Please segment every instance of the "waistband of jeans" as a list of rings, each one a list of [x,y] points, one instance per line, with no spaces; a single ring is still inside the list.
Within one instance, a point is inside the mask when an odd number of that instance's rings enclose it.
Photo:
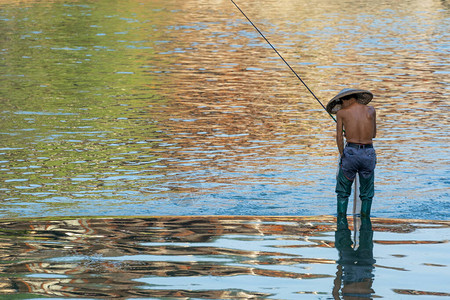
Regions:
[[[351,143],[347,143],[346,146],[354,148],[362,149],[367,148],[373,148],[373,144],[365,144]]]

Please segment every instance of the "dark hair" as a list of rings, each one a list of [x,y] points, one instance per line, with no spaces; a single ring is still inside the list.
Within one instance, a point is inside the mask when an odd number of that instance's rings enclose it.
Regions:
[[[347,95],[340,98],[340,100],[348,100],[352,98],[356,98],[356,95],[354,94],[349,94],[351,95]]]

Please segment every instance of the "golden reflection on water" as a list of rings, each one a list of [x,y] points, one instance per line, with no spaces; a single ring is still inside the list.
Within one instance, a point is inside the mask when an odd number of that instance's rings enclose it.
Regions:
[[[429,43],[440,36],[438,20],[445,11],[442,2],[432,1],[425,4],[415,2],[399,6],[395,15],[388,3],[377,3],[377,11],[364,12],[355,18],[342,18],[351,7],[341,3],[337,6],[328,2],[313,8],[302,2],[282,1],[270,2],[255,6],[243,1],[243,7],[275,44],[325,102],[343,87],[357,85],[366,87],[375,93],[374,105],[379,109],[380,142],[377,142],[382,163],[388,168],[394,162],[414,163],[418,156],[406,155],[399,158],[395,146],[407,144],[408,148],[419,147],[421,143],[435,140],[440,146],[443,136],[432,128],[433,122],[445,127],[449,124],[445,112],[448,84],[444,82],[446,53],[435,49]],[[193,156],[214,146],[224,147],[235,159],[237,165],[243,156],[250,165],[246,155],[261,157],[270,164],[278,153],[301,154],[320,157],[331,156],[334,150],[333,131],[334,124],[265,43],[236,11],[237,16],[230,19],[226,13],[218,22],[208,23],[199,36],[196,30],[184,30],[180,43],[196,40],[198,42],[192,51],[176,54],[176,70],[171,76],[174,80],[174,110],[176,117],[167,121],[171,129],[180,136],[180,147]],[[425,10],[417,16],[419,22],[430,22],[424,29],[400,28],[402,22],[408,22],[415,5]],[[215,2],[214,11],[230,12],[229,2]],[[187,1],[183,7],[188,11],[195,11],[196,2]],[[211,14],[197,15],[199,23],[209,21]],[[429,46],[428,50],[411,48],[413,42]],[[317,160],[318,165],[330,164],[328,161]],[[384,14],[377,21],[372,14]],[[182,14],[179,23],[188,22]],[[338,34],[340,29],[350,30],[344,34]],[[207,135],[203,139],[197,132]],[[436,18],[427,21],[423,18]]]
[[[7,295],[95,298],[171,297],[175,298],[192,297],[203,299],[263,299],[270,297],[292,299],[293,295],[338,295],[342,281],[342,294],[353,293],[362,286],[357,282],[350,284],[349,277],[357,266],[361,266],[362,255],[357,258],[361,263],[348,265],[353,233],[336,230],[336,220],[332,217],[231,217],[223,216],[209,217],[188,216],[178,217],[63,219],[1,220],[1,241],[0,294]],[[449,222],[409,220],[373,219],[373,244],[371,234],[367,244],[361,232],[356,252],[374,247],[373,254],[377,262],[369,261],[361,267],[376,269],[370,283],[372,290],[367,293],[389,298],[389,294],[377,294],[377,283],[394,272],[402,272],[400,278],[410,280],[431,272],[448,272],[447,260],[441,256],[446,250],[435,245],[448,245]],[[399,279],[389,283],[388,289],[384,286],[378,287],[383,293],[392,288],[391,297],[396,293],[405,294],[450,295],[443,284],[433,291],[429,280],[416,281],[416,289],[407,290],[403,289],[405,282]],[[428,256],[419,261],[413,262],[406,259],[427,245],[436,251],[436,257]],[[340,232],[339,263],[336,271],[337,252],[335,248],[335,233]],[[408,245],[408,248],[394,248],[399,244]],[[353,229],[353,219],[349,218],[350,229]],[[307,279],[294,283],[289,280]]]

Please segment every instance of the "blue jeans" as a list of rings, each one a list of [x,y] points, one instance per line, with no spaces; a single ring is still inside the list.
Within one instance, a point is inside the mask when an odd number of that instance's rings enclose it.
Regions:
[[[348,199],[351,193],[351,189],[353,181],[357,173],[359,174],[360,186],[360,198],[362,202],[361,209],[361,216],[369,216],[373,197],[374,195],[374,171],[376,163],[376,154],[374,148],[360,147],[351,147],[347,145],[344,149],[343,155],[341,159],[337,180],[336,188],[337,198],[337,209],[338,215],[346,215],[348,203]]]

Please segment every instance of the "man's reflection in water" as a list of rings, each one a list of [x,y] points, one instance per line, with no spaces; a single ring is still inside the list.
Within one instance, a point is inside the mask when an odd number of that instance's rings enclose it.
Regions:
[[[374,265],[375,261],[373,257],[373,232],[370,217],[361,218],[361,226],[359,232],[359,246],[355,249],[352,247],[353,243],[351,237],[351,232],[348,227],[347,216],[338,216],[337,223],[337,230],[335,233],[335,245],[339,253],[339,257],[336,276],[334,283],[333,293],[334,299],[371,299],[374,292],[372,288]]]

